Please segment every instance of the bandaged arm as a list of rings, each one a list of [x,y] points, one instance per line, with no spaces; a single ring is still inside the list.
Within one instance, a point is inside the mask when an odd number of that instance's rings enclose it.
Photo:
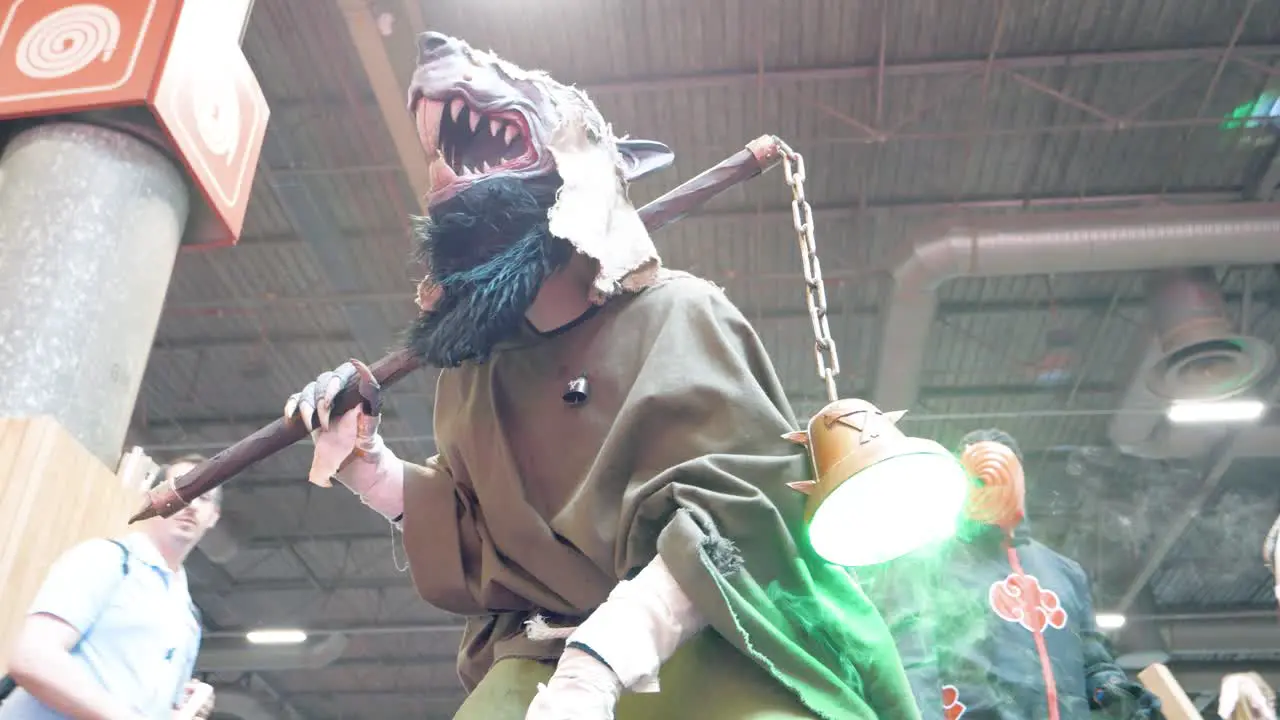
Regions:
[[[385,446],[380,435],[374,435],[373,445],[369,451],[355,457],[337,476],[341,482],[356,494],[362,502],[398,526],[402,519],[404,511],[404,485],[405,463],[397,457],[391,449]]]
[[[433,549],[430,553],[409,554],[408,558],[416,588],[423,598],[438,608],[461,615],[485,615],[497,608],[517,608],[526,603],[499,585],[489,586],[474,581],[467,569],[480,566],[481,545],[473,499],[464,498],[452,481],[448,466],[441,454],[431,457],[422,465],[401,461],[377,433],[377,424],[353,409],[352,416],[340,419],[343,424],[361,421],[361,429],[339,427],[338,432],[349,432],[355,439],[353,453],[351,444],[334,443],[338,449],[330,458],[318,442],[312,477],[328,478],[323,470],[342,463],[332,476],[354,493],[360,500],[404,532],[406,545]],[[414,517],[405,523],[406,504],[414,507]]]
[[[623,688],[638,692],[658,692],[658,670],[681,645],[705,626],[706,622],[674,578],[660,556],[656,556],[634,579],[619,582],[607,598],[568,638],[567,647],[583,650],[607,665],[617,676]]]
[[[317,440],[310,481],[320,485],[330,475],[358,496],[362,502],[395,524],[399,525],[404,511],[404,464],[384,442],[378,431],[379,418],[364,415],[357,407],[340,418],[328,434],[332,439]]]

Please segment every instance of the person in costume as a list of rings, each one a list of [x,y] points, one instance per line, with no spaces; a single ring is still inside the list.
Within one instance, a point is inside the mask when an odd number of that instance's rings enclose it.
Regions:
[[[455,718],[554,720],[862,718],[916,719],[918,712],[887,624],[846,570],[819,561],[802,539],[803,498],[787,486],[810,478],[807,454],[782,437],[798,426],[759,336],[719,288],[694,276],[662,269],[656,248],[627,196],[628,183],[672,163],[672,152],[660,143],[616,137],[586,94],[438,33],[425,33],[408,101],[433,178],[428,217],[419,221],[420,256],[429,273],[418,289],[420,316],[410,334],[410,347],[441,370],[434,404],[436,455],[420,463],[396,457],[379,436],[376,404],[331,417],[336,392],[358,375],[371,382],[368,369],[354,360],[320,376],[286,402],[285,416],[300,416],[314,432],[312,481],[324,486],[332,476],[402,530],[414,584],[425,601],[467,618],[457,666],[468,696]]]
[[[1000,429],[973,431],[963,438],[959,454],[974,480],[955,539],[859,574],[892,627],[923,718],[1013,720],[1083,720],[1090,717],[1160,719],[1159,699],[1131,680],[1115,663],[1105,639],[1097,630],[1088,579],[1080,565],[1031,538],[1025,522],[1025,481],[1018,442]]]

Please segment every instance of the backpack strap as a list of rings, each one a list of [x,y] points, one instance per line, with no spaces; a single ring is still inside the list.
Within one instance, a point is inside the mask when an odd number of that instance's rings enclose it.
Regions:
[[[122,576],[128,576],[130,568],[129,564],[130,554],[128,547],[118,540],[110,538],[106,538],[107,541],[117,546],[122,551]]]
[[[107,596],[108,599],[117,591],[130,570],[130,552],[127,546],[115,539],[106,537],[106,541],[115,545],[122,551],[121,574],[111,591]],[[106,607],[108,602],[104,601],[103,606],[99,608],[98,614],[82,634],[73,647],[71,652],[75,652],[90,635]]]
[[[113,594],[130,570],[129,562],[130,556],[130,551],[122,542],[108,537],[107,541],[117,546],[122,551],[121,578],[110,593]],[[17,689],[17,683],[9,674],[0,677],[0,705]],[[95,619],[72,648],[72,652],[79,646],[92,629],[98,618]],[[105,607],[98,610],[100,615]]]

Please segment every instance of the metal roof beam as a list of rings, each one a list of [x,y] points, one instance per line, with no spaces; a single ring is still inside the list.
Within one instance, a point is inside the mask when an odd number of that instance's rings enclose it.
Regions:
[[[356,578],[323,578],[326,586],[326,590],[318,590],[309,578],[284,578],[237,581],[229,587],[215,587],[193,584],[192,592],[253,593],[293,592],[308,591],[328,594],[350,590],[377,590],[412,587],[410,580],[407,576]]]
[[[410,114],[407,108],[407,84],[402,81],[395,69],[409,63],[416,63],[416,56],[391,59],[376,24],[367,0],[337,0],[344,23],[357,52],[361,66],[371,86],[379,109],[421,212],[426,213],[426,197],[430,189],[428,165]],[[416,43],[411,42],[410,47],[416,47]]]
[[[322,304],[388,304],[406,301],[405,293],[351,292],[319,295],[288,296],[265,298],[251,298],[175,303],[173,309],[183,309],[192,314],[216,315],[220,312],[238,312],[271,308],[301,307]],[[1024,313],[1038,307],[1047,308],[1047,300],[1031,298],[981,301],[961,301],[940,303],[937,313],[939,317],[1009,313]],[[236,336],[205,338],[157,338],[153,351],[157,353],[227,349],[255,349],[265,344],[262,335],[240,335]],[[323,332],[319,333],[271,333],[266,337],[272,345],[303,344],[351,344],[355,339],[347,332]],[[1112,305],[1111,295],[1054,298],[1053,303],[1058,311],[1073,310],[1092,312],[1104,311]],[[750,320],[790,320],[808,316],[801,309],[782,308],[759,311],[746,306],[743,310]],[[880,306],[873,304],[860,304],[853,306],[832,306],[829,312],[834,317],[877,316]],[[1147,298],[1135,295],[1115,299],[1116,309],[1140,309],[1146,306]],[[1274,304],[1277,292],[1265,289],[1254,294],[1253,301]],[[1230,305],[1242,303],[1243,295],[1238,292],[1224,293],[1224,300]],[[754,280],[752,276],[740,276],[723,284]],[[832,279],[833,273],[826,273],[827,279]]]
[[[194,351],[243,348],[253,349],[269,344],[273,345],[292,344],[353,344],[355,340],[350,332],[341,332],[299,333],[271,333],[266,336],[257,334],[211,338],[186,337],[178,338],[159,337],[155,340],[153,352]],[[324,369],[318,367],[317,374]]]
[[[1051,397],[1061,393],[1062,387],[1029,383],[1015,384],[952,386],[924,386],[921,391],[923,397],[937,399],[984,398],[991,397]],[[208,429],[229,425],[226,415],[210,416],[176,417],[156,421],[145,426],[145,430],[160,430],[177,426],[189,431],[199,428]],[[265,425],[279,418],[279,412],[240,412],[235,419],[235,425]],[[1085,382],[1081,384],[1078,393],[1089,394],[1110,394],[1119,390],[1118,386],[1112,383]],[[810,390],[788,390],[788,397],[795,403],[817,400],[818,396]],[[398,417],[390,411],[384,411],[384,420],[412,420],[402,415]],[[855,388],[850,393],[855,396],[867,392],[868,388]],[[396,393],[393,389],[392,393],[405,398],[422,393]]]
[[[789,84],[800,82],[901,77],[968,75],[982,72],[989,66],[986,54],[979,57],[906,62],[866,63],[826,66],[808,66],[760,71],[755,68],[711,73],[659,76],[645,78],[582,80],[565,78],[594,96],[656,92],[695,88],[717,88],[734,85]],[[1153,49],[1066,53],[1040,53],[998,56],[989,63],[992,70],[1021,71],[1126,64],[1176,63],[1196,60],[1217,63],[1223,55],[1223,45],[1157,48]],[[1229,61],[1255,67],[1262,61],[1280,54],[1280,44],[1235,45]],[[279,98],[272,101],[273,109],[310,108],[328,105],[349,107],[351,99],[347,95],[318,96],[303,98]],[[376,98],[371,94],[355,99],[364,102],[376,102]]]

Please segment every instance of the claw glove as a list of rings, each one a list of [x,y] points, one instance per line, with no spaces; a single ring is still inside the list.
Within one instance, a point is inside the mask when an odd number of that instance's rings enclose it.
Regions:
[[[349,411],[326,429],[317,429],[312,433],[315,449],[309,476],[310,482],[323,487],[330,486],[329,478],[333,477],[358,496],[363,503],[393,522],[397,521],[403,513],[404,464],[384,443],[378,431],[380,417],[366,415],[357,407]]]
[[[526,720],[612,720],[614,707],[623,689],[639,692],[658,692],[658,670],[674,651],[703,627],[705,621],[679,586],[659,555],[632,580],[620,582],[605,601],[567,638],[567,645],[549,682],[541,686],[526,715]]]

